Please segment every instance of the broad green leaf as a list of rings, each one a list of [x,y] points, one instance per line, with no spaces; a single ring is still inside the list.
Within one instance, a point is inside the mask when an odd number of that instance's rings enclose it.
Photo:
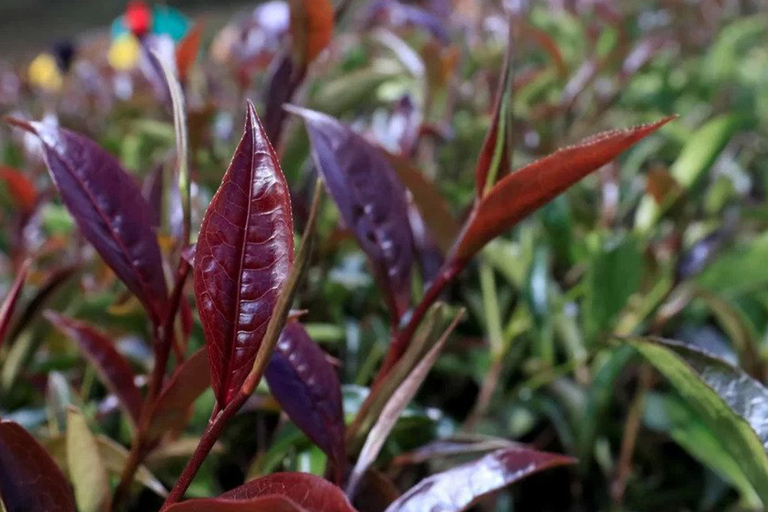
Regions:
[[[754,487],[764,505],[768,505],[768,455],[765,448],[768,443],[768,424],[765,419],[768,414],[768,389],[738,369],[702,350],[673,341],[654,338],[627,338],[626,341],[645,357],[659,372],[667,378],[683,399],[721,442],[723,447],[739,464],[746,477]]]
[[[764,234],[751,240],[724,253],[707,267],[696,279],[696,284],[703,289],[732,297],[757,288],[763,286],[768,280],[765,264],[768,259],[768,234]]]
[[[751,508],[760,508],[760,500],[753,487],[747,479],[738,463],[726,450],[718,438],[697,416],[683,400],[675,396],[651,393],[645,398],[644,422],[649,428],[667,433],[673,440],[695,458],[737,489],[744,500]]]
[[[100,512],[108,510],[111,498],[107,471],[101,456],[96,439],[91,432],[84,417],[77,411],[69,408],[67,422],[68,426],[66,435],[67,457],[67,463],[70,479],[74,487],[77,506],[80,512]]]

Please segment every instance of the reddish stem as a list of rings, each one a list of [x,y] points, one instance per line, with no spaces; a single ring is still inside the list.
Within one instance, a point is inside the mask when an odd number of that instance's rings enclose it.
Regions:
[[[437,300],[448,285],[465,266],[464,262],[453,260],[446,264],[429,287],[422,299],[414,310],[405,326],[394,335],[385,359],[374,381],[373,387],[376,388],[389,373],[397,362],[403,355],[422,320],[431,307]]]

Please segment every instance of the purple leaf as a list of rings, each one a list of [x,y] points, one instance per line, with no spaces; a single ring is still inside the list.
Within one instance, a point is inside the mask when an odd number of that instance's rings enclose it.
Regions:
[[[479,459],[425,479],[405,493],[388,507],[386,512],[422,512],[426,511],[457,512],[465,510],[485,495],[499,490],[532,474],[549,468],[576,463],[575,459],[563,455],[546,453],[519,447],[498,450]]]
[[[375,278],[384,291],[387,302],[395,318],[399,319],[409,307],[411,291],[411,273],[413,261],[413,241],[408,219],[408,206],[405,189],[394,170],[380,151],[362,137],[335,119],[325,114],[305,109],[290,107],[290,111],[302,117],[305,121],[312,147],[313,158],[346,224],[353,230],[359,243],[372,262]]]
[[[17,423],[3,420],[0,424],[0,493],[4,505],[8,512],[75,512],[74,496],[64,475],[54,461],[41,445]]]
[[[278,148],[286,113],[282,105],[289,102],[302,78],[304,73],[300,72],[301,76],[298,80],[294,77],[297,71],[290,54],[277,55],[270,71],[269,83],[264,101],[265,107],[264,126],[267,137]]]
[[[82,354],[95,369],[101,380],[106,386],[118,399],[124,410],[128,413],[134,424],[138,423],[143,400],[141,393],[134,383],[134,374],[127,360],[116,349],[113,343],[107,336],[88,325],[49,310],[44,313],[45,318],[49,321],[65,336],[76,342]]]
[[[202,223],[196,249],[194,276],[195,292],[209,356],[213,389],[222,408],[235,396],[251,369],[279,294],[290,272],[294,256],[293,232],[289,192],[276,155],[266,136],[252,104],[248,102],[245,131],[219,189],[209,205]]]
[[[292,421],[315,443],[326,452],[332,461],[337,472],[342,472],[346,463],[345,440],[345,430],[340,383],[337,375],[322,349],[312,340],[302,325],[297,322],[289,322],[284,328],[265,373],[272,394]]]
[[[0,308],[0,347],[2,344],[16,305],[29,270],[30,263],[28,259],[23,264]]]
[[[161,164],[157,164],[150,174],[145,179],[143,185],[142,193],[148,205],[150,214],[151,225],[155,228],[161,227],[162,221],[162,212],[163,190],[164,186],[163,179],[164,166]]]
[[[161,319],[166,305],[167,293],[159,247],[153,230],[150,209],[134,179],[122,168],[117,160],[88,138],[46,123],[21,121],[11,119],[11,123],[38,136],[41,140],[46,164],[67,208],[71,213],[83,234],[117,275],[143,304],[154,321]]]

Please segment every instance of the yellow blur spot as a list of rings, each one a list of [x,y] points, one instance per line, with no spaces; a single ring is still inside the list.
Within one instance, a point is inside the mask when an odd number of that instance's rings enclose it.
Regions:
[[[30,64],[28,70],[28,76],[30,81],[33,85],[52,92],[56,92],[61,89],[63,82],[63,78],[55,60],[50,54],[44,53],[37,56]]]
[[[115,39],[110,47],[108,55],[108,62],[115,70],[122,71],[128,71],[134,68],[137,64],[140,55],[141,49],[139,40],[132,33],[124,33]]]

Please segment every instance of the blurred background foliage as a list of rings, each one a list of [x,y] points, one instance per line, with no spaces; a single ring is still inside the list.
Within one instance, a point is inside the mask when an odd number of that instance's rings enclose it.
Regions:
[[[526,4],[514,27],[514,90],[511,103],[514,168],[588,135],[676,114],[681,117],[560,197],[484,250],[445,298],[470,310],[420,393],[388,442],[379,466],[405,488],[431,470],[447,467],[445,453],[414,463],[409,452],[435,439],[512,439],[579,458],[578,467],[539,475],[478,505],[478,510],[762,510],[758,497],[717,434],[636,352],[610,335],[654,334],[701,346],[738,365],[763,383],[768,375],[768,237],[768,166],[768,12],[761,0],[645,0],[634,2],[556,0]],[[407,2],[367,2],[357,0],[340,20],[331,47],[313,66],[294,102],[337,116],[393,152],[410,155],[419,170],[398,168],[440,245],[440,226],[449,232],[474,199],[474,165],[488,127],[509,28],[501,2],[471,0]],[[34,186],[34,198],[4,175],[0,191],[0,273],[8,286],[25,254],[36,258],[12,336],[0,353],[0,413],[47,438],[56,437],[66,403],[78,404],[97,430],[127,445],[131,436],[114,403],[74,347],[38,316],[47,307],[90,321],[114,336],[117,346],[144,373],[152,364],[141,309],[82,240],[51,187],[34,145],[4,128],[0,132],[0,163],[21,170]],[[107,24],[122,9],[122,2],[3,2],[0,6],[2,48],[14,48],[0,65],[0,113],[52,119],[97,139],[143,181],[173,164],[174,131],[171,114],[141,71],[115,72],[104,57],[113,41],[102,31],[59,31],[58,9],[90,27]],[[358,408],[389,341],[387,312],[360,251],[329,201],[323,210],[317,254],[300,299],[309,333],[339,361],[348,417]],[[264,106],[276,48],[263,44],[264,57],[246,59],[224,41],[227,27],[242,27],[254,4],[230,21],[205,1],[172,3],[207,15],[201,55],[187,85],[193,173],[193,234],[226,166],[239,134],[244,97]],[[239,483],[246,477],[283,469],[322,473],[325,457],[291,424],[282,419],[264,386],[230,427],[188,493],[202,497]],[[313,176],[304,129],[291,119],[280,146],[281,160],[293,192],[296,223],[303,223]],[[31,83],[27,66],[35,54],[68,33],[79,49],[59,88]],[[162,482],[178,474],[214,402],[210,391],[201,398],[188,431],[147,463]],[[393,4],[416,7],[424,15],[400,16],[385,9]],[[418,198],[436,189],[446,201],[430,207]],[[196,319],[189,347],[203,346],[202,333]],[[159,236],[168,238],[173,220],[164,217]],[[143,501],[156,504],[158,498],[146,490]],[[412,172],[420,172],[425,180],[407,181]]]

